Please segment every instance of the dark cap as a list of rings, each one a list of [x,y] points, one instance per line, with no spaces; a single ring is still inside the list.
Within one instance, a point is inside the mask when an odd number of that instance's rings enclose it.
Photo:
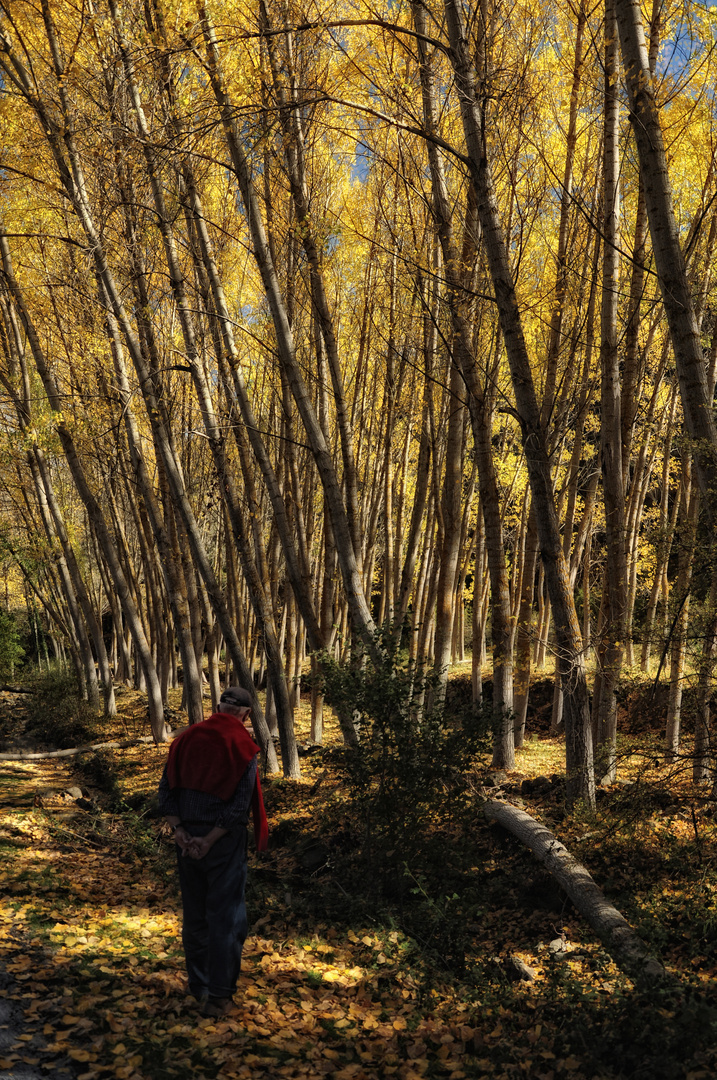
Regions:
[[[225,689],[220,698],[220,704],[229,704],[238,707],[251,708],[253,703],[251,696],[248,691],[238,686],[235,686]]]

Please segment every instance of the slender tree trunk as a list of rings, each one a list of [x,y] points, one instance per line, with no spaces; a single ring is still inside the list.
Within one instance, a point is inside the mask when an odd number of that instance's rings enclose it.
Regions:
[[[123,609],[146,682],[152,731],[157,742],[165,741],[169,733],[164,717],[160,685],[138,612],[99,504],[91,490],[72,436],[65,422],[57,418],[55,426],[79,495],[84,505],[112,576],[112,581]],[[57,417],[61,417],[61,398],[54,381],[37,333],[31,321],[12,268],[7,240],[4,229],[0,230],[0,249],[2,253],[3,273],[14,302],[17,307],[41,379],[52,411]]]
[[[622,461],[622,438],[620,378],[617,323],[619,290],[619,113],[617,55],[617,27],[613,0],[606,0],[605,19],[605,97],[604,120],[603,234],[604,238],[601,325],[601,452],[606,531],[605,615],[602,638],[598,654],[601,667],[600,692],[597,708],[597,741],[599,749],[598,778],[611,784],[616,778],[617,688],[624,652],[627,585],[626,547]]]
[[[301,104],[297,97],[297,77],[294,69],[292,36],[287,27],[283,36],[286,46],[285,57],[277,58],[276,37],[272,32],[269,4],[260,0],[262,26],[267,31],[266,44],[271,66],[275,92],[279,106],[278,115],[283,134],[282,143],[301,242],[309,265],[309,283],[313,307],[325,346],[336,408],[336,415],[340,438],[344,473],[343,479],[347,494],[346,507],[356,559],[360,553],[360,541],[358,529],[358,495],[353,436],[342,376],[335,322],[332,315],[321,265],[319,249],[311,216],[309,194],[306,183],[304,134]],[[285,86],[282,71],[287,71],[290,89]]]
[[[482,669],[485,633],[485,627],[483,615],[483,592],[485,568],[485,524],[481,508],[479,504],[476,524],[472,610],[472,635],[471,642],[472,656],[471,660],[472,682],[472,699],[474,703],[481,703],[483,694],[482,675]]]
[[[498,487],[493,457],[491,401],[478,382],[475,360],[472,354],[470,330],[466,318],[463,284],[457,269],[459,265],[466,265],[476,238],[467,238],[468,247],[460,261],[452,230],[452,216],[441,157],[436,143],[428,138],[427,149],[431,170],[434,213],[442,248],[445,275],[448,285],[447,297],[453,329],[453,361],[458,368],[466,388],[478,466],[481,505],[485,520],[485,536],[491,579],[493,659],[494,767],[510,769],[514,764],[513,726],[511,717],[513,705],[512,660],[512,626],[508,577],[503,540]],[[425,12],[421,3],[415,2],[412,6],[414,21],[419,37],[417,42],[421,64],[421,76],[425,124],[430,137],[437,129],[434,81],[424,41],[426,30]]]
[[[532,507],[529,513],[522,578],[519,613],[517,623],[517,631],[515,669],[514,727],[516,748],[522,747],[524,742],[530,684],[533,612],[533,605],[536,567],[539,552],[537,530]]]
[[[282,297],[249,165],[237,123],[235,110],[224,87],[220,72],[217,39],[204,8],[200,2],[198,12],[206,44],[208,74],[221,116],[222,126],[244,206],[253,243],[253,250],[273,319],[279,357],[292,391],[321,480],[336,542],[338,557],[353,623],[365,639],[370,650],[376,652],[374,640],[375,626],[365,597],[359,564],[354,546],[349,517],[331,455],[309,396],[301,370],[297,362],[293,336]]]
[[[159,551],[168,598],[179,640],[183,671],[183,691],[190,724],[200,722],[203,718],[201,679],[201,658],[197,659],[192,633],[188,599],[177,571],[176,554],[165,526],[141,449],[141,442],[132,406],[133,397],[124,362],[123,352],[116,321],[108,308],[106,317],[108,332],[122,408],[122,414],[134,473]],[[108,301],[101,281],[98,281],[102,301]]]
[[[681,709],[686,655],[686,638],[689,619],[690,591],[694,562],[694,549],[700,501],[700,492],[695,485],[690,483],[691,463],[689,455],[685,454],[683,465],[684,482],[682,487],[681,512],[683,527],[681,531],[677,575],[674,591],[678,608],[672,626],[672,635],[670,643],[670,681],[666,723],[665,750],[668,760],[676,758],[679,750],[680,738]]]
[[[545,425],[554,408],[559,359],[564,335],[564,326],[569,279],[568,249],[570,217],[574,210],[572,185],[573,181],[573,170],[577,141],[579,95],[584,56],[583,45],[587,16],[585,0],[581,0],[577,18],[569,115],[565,143],[565,160],[561,190],[561,199],[556,258],[556,276],[554,300],[546,359],[546,371],[542,407],[542,418]]]
[[[693,768],[692,775],[695,782],[710,780],[713,761],[711,719],[714,669],[717,658],[717,569],[713,566],[707,613],[708,619],[702,644],[702,652],[699,671],[697,716],[696,717]]]
[[[157,166],[118,11],[114,0],[108,0],[119,39],[120,52],[147,163],[153,199],[157,213],[157,223],[161,236],[189,364],[198,398],[202,417],[244,571],[250,584],[250,593],[256,614],[260,621],[266,648],[271,650],[273,670],[280,673],[273,690],[285,707],[278,710],[284,774],[293,778],[300,777],[299,761],[286,693],[286,686],[262,583],[259,579],[249,548],[242,516],[226,456],[225,441],[217,423],[205,375],[198,352],[194,322],[184,286],[184,280],[169,215],[166,209]],[[227,627],[225,639],[233,632],[226,617],[226,606],[187,502],[182,503],[182,516],[192,550],[216,611]],[[254,721],[259,733],[265,726],[257,698],[253,709]],[[242,675],[248,690],[253,693],[253,682],[249,668]],[[237,655],[239,667],[245,666],[244,655]],[[265,743],[268,732],[264,732]]]
[[[437,584],[436,638],[435,643],[434,664],[440,687],[440,698],[444,698],[449,664],[452,634],[455,575],[459,554],[461,516],[462,474],[462,442],[464,407],[461,402],[462,379],[457,369],[452,366],[451,373],[447,442],[446,449],[444,483],[441,499],[443,528]]]
[[[661,498],[655,572],[642,630],[643,639],[641,652],[640,667],[643,672],[648,672],[654,633],[656,616],[662,590],[662,585],[670,555],[676,525],[680,499],[679,490],[676,496],[671,513],[669,503],[669,478],[671,461],[673,429],[677,399],[677,385],[674,383],[667,413],[667,422],[663,445],[663,458],[660,490]]]
[[[475,95],[476,83],[463,22],[456,0],[445,0],[448,31],[472,179],[475,186],[484,243],[515,393],[535,510],[541,552],[555,620],[559,670],[565,696],[567,799],[571,803],[582,797],[591,806],[595,801],[592,740],[588,690],[580,630],[562,548],[545,433],[543,429],[504,235],[499,219],[485,143],[481,109]]]
[[[675,217],[664,142],[654,93],[652,76],[640,9],[640,0],[615,0],[620,42],[631,109],[631,118],[637,146],[655,262],[676,361],[686,427],[694,443],[695,460],[698,482],[705,496],[705,510],[712,519],[717,479],[717,428],[714,420],[697,320]]]

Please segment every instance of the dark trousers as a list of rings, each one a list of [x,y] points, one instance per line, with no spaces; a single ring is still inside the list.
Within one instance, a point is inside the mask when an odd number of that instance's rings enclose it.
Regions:
[[[177,847],[178,864],[183,906],[183,942],[190,992],[198,999],[207,995],[226,999],[233,995],[240,971],[242,950],[248,929],[244,896],[247,873],[247,829],[241,827],[220,838],[202,860],[185,857]],[[196,826],[187,827],[193,835],[206,835],[212,827]]]

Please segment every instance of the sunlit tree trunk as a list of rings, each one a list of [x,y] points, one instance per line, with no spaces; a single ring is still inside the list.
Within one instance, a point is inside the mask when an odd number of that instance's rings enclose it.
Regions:
[[[573,171],[577,142],[579,95],[584,59],[584,37],[587,20],[586,1],[582,0],[577,15],[568,125],[565,140],[565,159],[562,182],[556,256],[556,271],[555,290],[546,358],[546,370],[542,406],[542,419],[546,425],[554,408],[559,361],[563,344],[566,307],[569,279],[569,226],[574,209],[573,194]]]
[[[512,662],[512,630],[508,576],[505,558],[498,488],[493,457],[491,400],[479,383],[467,319],[466,302],[459,267],[466,265],[478,238],[468,236],[469,250],[460,253],[454,239],[451,210],[440,152],[432,138],[437,128],[434,79],[423,38],[426,33],[425,11],[421,3],[412,3],[412,10],[418,37],[425,124],[429,137],[426,142],[432,178],[433,209],[442,250],[453,336],[453,361],[460,373],[467,397],[479,474],[480,502],[485,521],[486,546],[491,578],[493,665],[494,748],[493,763],[495,767],[511,769],[514,764],[513,728],[511,716],[513,705]],[[441,632],[439,619],[437,634]]]
[[[704,506],[711,519],[717,484],[717,430],[708,393],[707,379],[697,319],[689,285],[674,209],[664,142],[655,98],[639,0],[615,0],[620,42],[631,109],[631,117],[639,158],[655,262],[676,361],[686,427],[694,442],[696,471],[699,484],[705,496]]]
[[[524,743],[530,684],[533,628],[533,606],[536,569],[539,551],[537,529],[532,508],[528,512],[528,525],[525,543],[519,609],[516,633],[514,720],[515,742],[516,748],[522,747]]]
[[[428,295],[424,297],[424,315],[422,320],[423,338],[423,365],[425,372],[421,404],[419,445],[415,475],[415,486],[411,518],[405,540],[405,551],[401,573],[396,613],[397,627],[402,627],[407,615],[412,593],[415,607],[417,599],[417,584],[414,579],[421,538],[421,530],[428,500],[431,469],[430,406],[433,389],[432,379],[433,358],[436,342],[436,324],[435,313],[430,306],[432,291],[427,289]]]
[[[660,487],[661,497],[658,526],[658,540],[656,546],[656,565],[642,631],[643,638],[641,652],[640,665],[642,672],[648,672],[653,643],[656,616],[662,592],[662,586],[666,573],[676,525],[680,499],[679,490],[674,500],[671,513],[669,501],[670,472],[675,414],[678,392],[676,382],[672,388],[663,441],[663,456]]]
[[[218,44],[205,10],[200,3],[198,11],[206,45],[208,74],[218,107],[234,173],[237,179],[254,247],[253,251],[271,312],[276,336],[278,353],[300,415],[323,486],[327,511],[330,515],[348,604],[355,627],[363,636],[370,650],[375,650],[374,639],[375,626],[365,596],[348,514],[332,459],[296,358],[294,341],[271,255],[250,168],[237,122],[235,110],[225,88],[220,74]]]
[[[271,33],[272,28],[269,5],[263,0],[259,0],[263,27],[267,31],[266,44],[271,66],[275,93],[278,105],[278,117],[283,133],[282,143],[295,211],[299,225],[298,233],[309,265],[311,298],[325,346],[335,403],[344,469],[343,478],[347,494],[346,508],[356,559],[360,558],[360,543],[358,531],[358,498],[353,436],[342,375],[335,321],[331,311],[320,261],[320,252],[311,216],[305,170],[305,152],[301,102],[297,97],[297,79],[294,67],[292,34],[288,27],[284,31],[285,55],[281,58],[277,57],[276,36]],[[289,86],[284,85],[283,70],[287,73]]]
[[[114,715],[116,711],[112,675],[101,629],[84,582],[56,495],[49,466],[44,452],[36,441],[28,453],[28,460],[35,485],[43,523],[51,543],[55,534],[62,550],[60,566],[61,575],[68,590],[68,606],[79,636],[80,652],[83,657],[88,699],[95,706],[99,705],[99,689],[94,659],[87,634],[91,636],[97,659],[106,715]],[[7,303],[4,296],[0,298],[0,309],[5,327],[4,341],[14,355],[13,365],[20,374],[21,391],[17,392],[4,371],[0,376],[3,385],[14,402],[21,430],[25,431],[32,422],[32,408],[29,376],[21,334],[12,304]],[[73,615],[72,604],[77,608]]]
[[[672,621],[669,645],[670,665],[670,677],[665,736],[665,751],[668,759],[676,759],[680,744],[681,710],[686,657],[686,640],[690,606],[690,591],[694,562],[694,546],[699,512],[700,492],[696,485],[690,482],[693,466],[688,453],[683,455],[683,478],[680,512],[683,527],[679,532],[679,548],[677,574],[673,591],[676,604],[676,611]]]
[[[589,700],[581,637],[566,563],[563,555],[545,434],[540,419],[540,413],[504,236],[498,215],[483,130],[481,110],[475,94],[476,83],[461,13],[455,0],[446,0],[445,6],[453,64],[472,179],[475,185],[484,246],[489,267],[516,398],[531,486],[540,546],[554,617],[560,675],[565,696],[567,796],[569,803],[581,798],[593,806],[595,798]]]
[[[464,407],[461,400],[462,380],[456,367],[452,365],[448,409],[448,430],[447,434],[443,485],[441,497],[442,539],[438,569],[436,596],[436,628],[434,658],[434,665],[441,687],[441,696],[445,696],[445,688],[450,660],[455,592],[454,587],[456,568],[458,563],[461,529],[461,505],[463,470],[462,450],[464,415]]]
[[[472,655],[471,665],[472,685],[472,701],[481,704],[483,696],[483,687],[482,668],[485,661],[485,628],[487,613],[484,601],[486,586],[487,571],[485,545],[485,525],[483,515],[479,504],[476,524],[471,631]]]
[[[144,675],[149,704],[150,720],[154,737],[157,742],[165,741],[169,733],[164,717],[161,689],[137,608],[99,504],[90,487],[71,433],[64,421],[59,419],[54,423],[79,495],[84,505],[112,577],[112,581],[131,632],[134,646]],[[12,267],[10,252],[5,232],[1,228],[0,233],[3,273],[12,299],[18,310],[38,372],[43,383],[50,407],[57,417],[62,416],[60,395],[54,381],[38,334],[31,320]]]
[[[184,697],[190,724],[200,722],[203,718],[201,679],[201,657],[197,657],[185,587],[179,577],[175,555],[149,475],[141,448],[141,442],[132,406],[133,396],[125,366],[121,341],[117,324],[108,307],[106,318],[110,344],[122,407],[122,415],[129,448],[131,461],[136,480],[161,558],[169,601],[179,639],[180,652],[182,657]],[[101,280],[99,286],[104,307],[107,299]]]
[[[61,549],[55,556],[70,624],[74,627],[74,641],[81,668],[80,692],[93,708],[98,708],[100,703],[100,695],[94,658],[87,629],[79,607],[76,591],[69,569],[66,552],[66,536],[64,545],[59,535]],[[33,475],[40,512],[48,542],[54,547],[56,533],[48,503],[47,494],[37,461],[31,451],[28,455],[30,470]]]
[[[617,324],[620,268],[619,259],[619,168],[619,112],[617,58],[617,30],[613,0],[606,0],[605,21],[605,71],[603,213],[603,265],[601,323],[601,453],[606,532],[606,568],[604,579],[605,590],[603,631],[598,652],[601,674],[598,694],[596,689],[597,742],[599,746],[599,778],[611,784],[616,776],[617,705],[615,692],[623,661],[626,619],[627,579],[622,448],[621,398]]]
[[[274,692],[279,701],[278,715],[284,774],[294,778],[301,775],[286,686],[271,617],[267,607],[263,584],[260,580],[251,554],[232,475],[227,462],[225,441],[218,424],[198,349],[194,321],[187,297],[175,239],[159,177],[159,171],[118,12],[114,0],[108,0],[118,36],[120,53],[147,164],[158,228],[161,234],[173,293],[177,306],[183,339],[204,425],[245,574],[248,578],[254,611],[260,621],[265,647],[271,654],[273,671],[275,675]],[[226,625],[225,638],[232,632],[226,613],[226,607],[188,503],[182,500],[182,515],[189,542],[216,611]],[[242,674],[242,680],[254,697],[251,669]],[[252,711],[258,730],[263,726],[257,701]],[[240,667],[246,663],[241,653],[236,658]]]

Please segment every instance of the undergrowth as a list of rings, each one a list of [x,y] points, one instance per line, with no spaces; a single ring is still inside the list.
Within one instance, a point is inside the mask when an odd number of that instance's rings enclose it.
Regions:
[[[33,679],[34,693],[32,697],[26,732],[34,738],[60,749],[68,748],[92,742],[100,731],[98,712],[80,695],[75,674],[54,663],[49,668],[37,673]]]
[[[402,653],[389,632],[377,633],[372,652],[343,667],[325,655],[321,665],[324,693],[333,710],[352,714],[359,733],[358,745],[336,752],[331,759],[341,783],[342,798],[336,805],[336,828],[341,842],[332,844],[334,875],[353,899],[352,907],[395,920],[428,953],[455,970],[464,970],[470,925],[480,906],[480,899],[471,883],[462,838],[469,834],[476,814],[475,769],[487,763],[491,711],[466,702],[447,707],[444,689],[434,676],[425,674]]]

